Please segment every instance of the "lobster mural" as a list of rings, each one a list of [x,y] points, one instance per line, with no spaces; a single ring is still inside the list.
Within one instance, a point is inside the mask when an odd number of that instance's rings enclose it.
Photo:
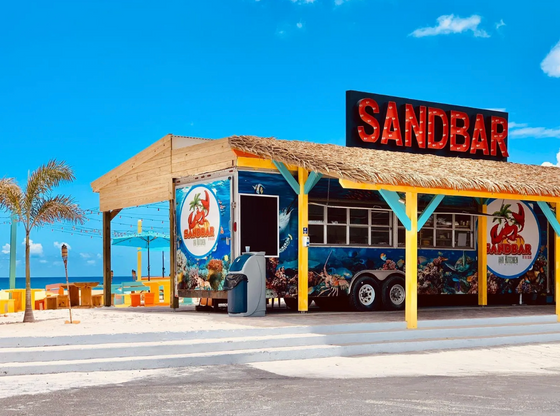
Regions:
[[[491,243],[493,244],[508,243],[506,242],[514,243],[518,245],[524,244],[524,239],[520,234],[525,225],[525,211],[521,203],[517,203],[518,211],[514,213],[511,209],[511,204],[502,205],[500,210],[493,213],[494,218],[492,222],[499,222],[491,228],[490,233]]]
[[[205,198],[203,199],[200,198],[200,193],[195,195],[193,199],[189,205],[189,209],[191,212],[188,217],[188,221],[189,229],[191,230],[197,227],[204,227],[208,223],[207,219],[206,219],[209,213],[210,206],[209,197],[208,191],[204,190]]]

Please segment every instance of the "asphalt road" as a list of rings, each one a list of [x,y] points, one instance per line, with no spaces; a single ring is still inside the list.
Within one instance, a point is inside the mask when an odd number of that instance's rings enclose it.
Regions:
[[[518,376],[491,375],[472,377],[401,377],[366,379],[307,379],[283,377],[247,366],[220,366],[192,369],[170,369],[171,376],[154,376],[122,384],[81,388],[34,395],[14,396],[0,400],[0,415],[5,416],[117,415],[121,416],[138,415],[257,415],[368,415],[372,414],[409,415],[527,415],[560,414],[560,375]]]

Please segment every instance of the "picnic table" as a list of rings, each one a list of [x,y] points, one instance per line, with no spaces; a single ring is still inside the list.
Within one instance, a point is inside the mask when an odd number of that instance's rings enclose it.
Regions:
[[[26,299],[26,289],[8,289],[4,291],[9,293],[11,299],[14,299],[14,306],[15,312],[21,311],[25,311]],[[31,289],[31,303],[33,310],[35,307],[35,297],[37,292],[42,292],[44,289]]]
[[[68,290],[70,297],[70,301],[72,306],[93,307],[92,296],[92,289],[100,284],[97,282],[75,282],[68,285],[62,283],[61,287]],[[81,298],[81,304],[80,301],[80,296]]]
[[[142,284],[150,288],[150,293],[154,293],[155,297],[154,300],[156,305],[169,305],[170,298],[170,294],[169,279],[153,279],[149,281],[142,281]],[[159,287],[163,287],[164,298],[162,302],[160,302],[159,295]]]

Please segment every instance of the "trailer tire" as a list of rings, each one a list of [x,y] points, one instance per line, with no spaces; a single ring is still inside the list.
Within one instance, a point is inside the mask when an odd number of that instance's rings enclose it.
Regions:
[[[389,310],[403,310],[405,306],[406,293],[405,292],[405,281],[402,277],[398,276],[390,276],[384,283],[382,289],[382,301],[385,308]]]
[[[358,311],[371,311],[378,310],[381,305],[381,293],[379,284],[372,276],[361,276],[353,282],[349,298],[349,303],[352,309]]]
[[[298,299],[296,298],[288,297],[284,297],[284,301],[285,303],[287,308],[291,310],[298,310]]]

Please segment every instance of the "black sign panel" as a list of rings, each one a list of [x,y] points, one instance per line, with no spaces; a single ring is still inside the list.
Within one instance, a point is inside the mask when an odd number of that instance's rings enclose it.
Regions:
[[[429,102],[355,91],[346,91],[346,145],[350,147],[362,147],[382,150],[399,151],[446,156],[506,161],[508,156],[507,142],[508,130],[508,114],[503,112]]]

